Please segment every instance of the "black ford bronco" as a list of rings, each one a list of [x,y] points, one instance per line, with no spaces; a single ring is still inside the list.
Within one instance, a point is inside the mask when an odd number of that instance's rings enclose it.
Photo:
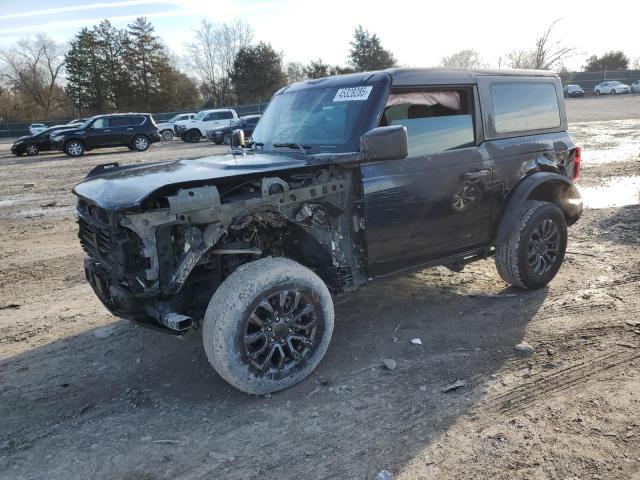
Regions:
[[[568,134],[561,82],[555,74],[537,71],[475,71],[428,69],[394,69],[313,80],[284,87],[275,94],[248,143],[237,130],[230,154],[141,165],[106,165],[95,168],[75,189],[80,240],[88,256],[85,261],[86,276],[101,301],[115,315],[180,336],[191,329],[201,330],[209,362],[224,379],[242,391],[261,395],[286,388],[308,376],[326,353],[334,325],[332,295],[345,293],[366,282],[441,264],[459,272],[467,262],[494,256],[498,272],[507,283],[522,289],[540,288],[552,280],[564,260],[568,226],[579,220],[583,204],[573,181],[579,174],[580,152]]]

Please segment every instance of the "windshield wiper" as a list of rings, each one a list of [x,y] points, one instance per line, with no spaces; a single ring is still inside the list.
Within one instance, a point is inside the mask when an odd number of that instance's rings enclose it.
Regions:
[[[306,155],[306,150],[312,148],[309,146],[304,146],[298,143],[291,142],[289,143],[281,143],[273,144],[273,147],[278,148],[297,148],[301,151],[303,155]]]

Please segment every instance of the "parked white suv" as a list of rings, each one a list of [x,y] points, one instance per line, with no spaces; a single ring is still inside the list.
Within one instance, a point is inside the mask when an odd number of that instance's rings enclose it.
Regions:
[[[184,141],[191,142],[198,142],[202,138],[206,138],[207,131],[228,126],[237,120],[238,116],[235,110],[231,109],[215,109],[213,110],[204,110],[199,112],[190,120],[176,122],[174,125],[174,132],[180,136]]]
[[[599,84],[594,87],[594,95],[607,94],[612,94],[629,93],[631,87],[618,81],[606,81]]]
[[[157,126],[162,138],[162,141],[169,141],[173,139],[174,135],[174,126],[176,122],[183,121],[188,121],[192,119],[195,115],[194,113],[184,113],[182,114],[178,114],[163,122],[156,123]]]
[[[36,135],[42,132],[48,128],[45,124],[39,123],[34,123],[30,125],[29,130],[31,136]]]

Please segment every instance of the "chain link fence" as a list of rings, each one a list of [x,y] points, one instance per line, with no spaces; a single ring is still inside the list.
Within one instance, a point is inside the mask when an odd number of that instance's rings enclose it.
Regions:
[[[32,123],[41,123],[46,125],[47,127],[60,125],[64,125],[75,119],[65,119],[63,120],[50,121],[16,122],[4,122],[0,121],[0,139],[11,139],[26,135],[29,135],[29,128]],[[268,103],[235,106],[227,107],[236,110],[238,116],[252,115],[257,114],[262,114]],[[188,113],[195,110],[185,110],[182,111],[154,113],[153,116],[157,123],[165,121],[177,114],[182,113]],[[226,107],[218,107],[221,108],[228,108]]]
[[[609,81],[616,80],[628,85],[640,79],[640,70],[618,70],[616,71],[592,72],[568,72],[559,74],[563,85],[572,84],[576,84],[582,87],[586,94],[592,94],[595,86],[605,81]]]

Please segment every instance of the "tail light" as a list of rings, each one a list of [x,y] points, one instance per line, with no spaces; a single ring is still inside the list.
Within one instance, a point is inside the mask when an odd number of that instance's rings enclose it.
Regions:
[[[573,180],[577,180],[580,176],[581,160],[581,148],[580,146],[576,146],[574,150],[574,159],[573,174],[572,178]]]

